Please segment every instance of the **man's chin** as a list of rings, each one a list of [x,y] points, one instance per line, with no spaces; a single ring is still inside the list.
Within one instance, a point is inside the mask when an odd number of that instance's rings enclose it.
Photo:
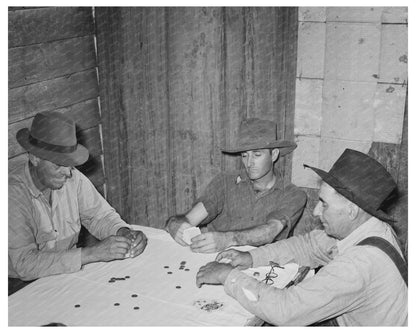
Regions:
[[[65,182],[63,183],[57,184],[53,186],[53,190],[58,190],[62,188],[65,184]]]

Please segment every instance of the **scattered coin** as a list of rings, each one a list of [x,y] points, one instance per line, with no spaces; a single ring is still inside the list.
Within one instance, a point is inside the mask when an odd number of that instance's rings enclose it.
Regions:
[[[180,286],[176,286],[176,289],[180,289],[182,287]]]
[[[170,271],[168,272],[166,273],[168,274],[172,274],[172,272]]]
[[[117,303],[114,303],[114,306],[119,306],[121,304]]]
[[[77,304],[73,307],[78,308],[81,306],[78,304]]]
[[[137,306],[134,307],[135,310],[139,310],[140,308]]]
[[[186,268],[185,271],[189,271],[191,269]]]
[[[136,294],[133,294],[130,296],[134,298],[137,297],[139,296]]]

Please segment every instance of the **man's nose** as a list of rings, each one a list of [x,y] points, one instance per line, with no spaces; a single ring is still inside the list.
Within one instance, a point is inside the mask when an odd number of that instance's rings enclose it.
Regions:
[[[313,216],[321,216],[322,208],[322,203],[319,201],[315,207],[313,211]]]
[[[248,157],[248,166],[253,166],[254,164],[254,159],[250,154]]]
[[[71,178],[72,176],[72,167],[61,167],[61,168],[60,172],[68,178]]]

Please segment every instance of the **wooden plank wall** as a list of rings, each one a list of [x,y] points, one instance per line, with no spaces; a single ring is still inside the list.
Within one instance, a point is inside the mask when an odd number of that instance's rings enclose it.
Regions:
[[[394,179],[398,186],[397,192],[390,202],[385,208],[388,213],[395,219],[394,228],[399,239],[406,258],[408,258],[408,93],[406,93],[406,99],[403,124],[402,139],[400,144],[396,144],[380,142],[373,142],[368,154],[384,165]]]
[[[8,54],[8,84],[9,88],[8,115],[8,147],[9,169],[13,168],[16,162],[27,157],[23,149],[17,142],[15,136],[18,130],[25,127],[29,127],[36,113],[43,111],[56,110],[73,118],[77,124],[77,134],[79,141],[89,149],[91,157],[80,169],[89,177],[100,192],[104,192],[104,176],[102,162],[102,147],[99,130],[100,118],[98,99],[98,87],[96,65],[96,55],[94,43],[94,22],[91,7],[9,7]]]
[[[97,7],[96,12],[98,63],[100,76],[100,92],[103,126],[103,143],[107,176],[108,200],[129,223],[161,227],[169,215],[184,212],[189,209],[200,192],[219,171],[241,167],[239,158],[222,155],[219,148],[235,141],[239,124],[242,119],[256,116],[277,122],[280,138],[293,138],[293,118],[296,66],[297,8],[237,8],[196,7],[188,8],[109,8]],[[278,169],[287,182],[290,178],[290,156],[279,162]]]

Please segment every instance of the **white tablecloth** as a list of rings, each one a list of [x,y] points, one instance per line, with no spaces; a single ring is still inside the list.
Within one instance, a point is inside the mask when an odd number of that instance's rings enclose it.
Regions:
[[[178,245],[165,231],[141,226],[134,227],[144,231],[148,238],[148,245],[144,252],[136,258],[106,263],[97,263],[86,265],[81,271],[71,274],[63,274],[39,279],[9,297],[9,326],[39,326],[51,323],[60,323],[70,326],[244,326],[253,316],[236,301],[224,292],[223,286],[212,286],[204,285],[200,288],[196,288],[195,277],[199,267],[214,259],[217,254],[195,254],[189,248]],[[292,265],[278,275],[282,285],[291,279],[296,272],[297,266]],[[215,302],[222,305],[219,309],[208,312],[201,309],[201,305]],[[258,270],[263,276],[268,269],[247,270],[248,275]],[[108,282],[112,278],[126,278],[113,282]],[[186,262],[183,269],[179,269],[181,262]]]

